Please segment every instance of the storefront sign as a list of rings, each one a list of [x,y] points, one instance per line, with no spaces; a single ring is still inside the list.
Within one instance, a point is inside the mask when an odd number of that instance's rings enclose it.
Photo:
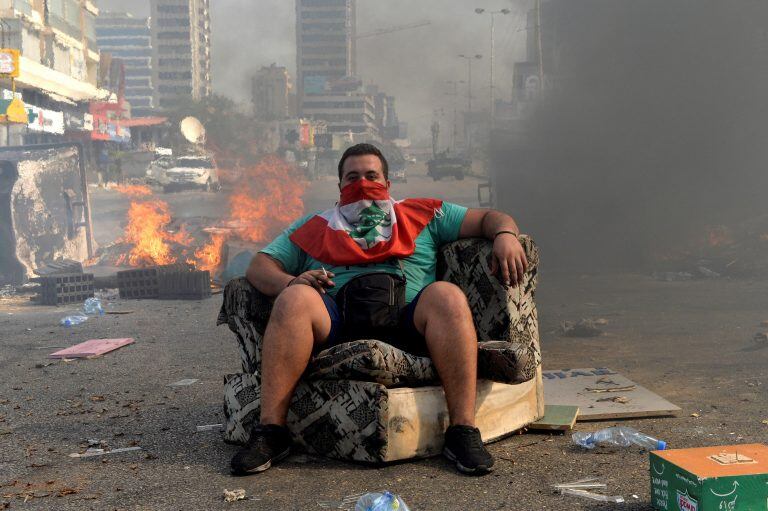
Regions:
[[[68,130],[81,131],[93,131],[94,127],[93,115],[89,113],[72,113],[70,114],[65,114],[65,125]]]
[[[17,78],[20,73],[20,51],[16,49],[0,49],[0,76],[7,78]]]
[[[63,112],[58,112],[40,108],[33,105],[26,105],[26,109],[28,116],[28,128],[33,131],[47,133],[63,135],[65,131],[64,116]]]

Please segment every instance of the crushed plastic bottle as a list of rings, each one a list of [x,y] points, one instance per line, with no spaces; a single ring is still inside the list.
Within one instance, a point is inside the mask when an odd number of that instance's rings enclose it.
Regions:
[[[88,315],[103,315],[105,314],[100,298],[88,298],[85,302],[83,307],[83,311]]]
[[[630,427],[617,426],[607,428],[593,432],[577,432],[572,435],[574,443],[588,449],[592,449],[599,444],[605,444],[623,447],[628,447],[633,444],[648,450],[664,450],[667,446],[666,442],[644,434]]]
[[[84,315],[80,314],[76,314],[74,315],[66,316],[60,320],[60,325],[66,327],[70,327],[81,324],[87,321],[88,317]]]
[[[357,502],[353,511],[409,511],[408,507],[400,497],[387,491],[381,492],[369,493],[362,496]]]

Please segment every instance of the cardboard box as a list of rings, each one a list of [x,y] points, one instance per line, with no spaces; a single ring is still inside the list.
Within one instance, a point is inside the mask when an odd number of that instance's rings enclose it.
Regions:
[[[768,510],[768,446],[761,444],[749,444],[655,451],[650,453],[651,497],[654,509],[669,511],[737,511]]]

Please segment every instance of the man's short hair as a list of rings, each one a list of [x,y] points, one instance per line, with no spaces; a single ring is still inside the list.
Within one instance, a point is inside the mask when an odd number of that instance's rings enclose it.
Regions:
[[[380,150],[374,145],[366,143],[361,143],[349,147],[343,154],[338,165],[338,174],[340,182],[343,176],[343,169],[345,161],[350,157],[357,156],[372,155],[376,156],[380,159],[385,180],[388,180],[388,162]]]

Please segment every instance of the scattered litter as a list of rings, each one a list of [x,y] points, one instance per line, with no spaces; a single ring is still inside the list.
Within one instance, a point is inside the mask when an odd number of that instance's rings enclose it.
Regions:
[[[196,431],[199,432],[216,431],[220,431],[224,429],[224,425],[222,424],[211,424],[207,425],[199,425],[196,427]]]
[[[630,496],[634,499],[639,499],[639,496],[635,494],[633,494]]]
[[[566,321],[561,324],[560,333],[567,337],[577,337],[581,338],[588,337],[596,337],[601,335],[602,331],[598,329],[594,321],[589,319],[583,319],[576,323]]]
[[[590,388],[588,387],[584,390],[595,393],[620,392],[626,392],[631,391],[636,389],[638,387],[635,385],[628,386],[611,388]]]
[[[49,358],[59,358],[63,359],[84,358],[99,356],[115,350],[127,345],[134,343],[134,339],[130,338],[120,338],[118,339],[98,339],[90,340],[56,352],[49,355]]]
[[[760,344],[764,343],[768,343],[768,333],[762,332],[757,332],[753,337],[753,341]]]
[[[357,502],[354,508],[355,511],[409,511],[409,509],[404,501],[398,496],[387,491],[381,492],[369,493],[362,496]]]
[[[607,485],[604,483],[597,482],[599,478],[594,477],[583,479],[569,483],[564,483],[553,485],[554,489],[563,489],[567,488],[576,489],[602,489],[607,488]]]
[[[232,490],[224,489],[223,495],[225,502],[233,502],[247,499],[246,498],[246,493],[244,489],[240,489]]]
[[[711,270],[703,266],[699,266],[698,265],[697,270],[700,274],[706,278],[720,278],[721,274],[717,272]]]
[[[33,349],[41,350],[44,349],[63,349],[67,347],[65,346],[42,346],[38,347],[34,347]]]
[[[692,413],[689,415],[694,418],[699,418],[700,416],[700,414],[696,412]]]
[[[80,314],[76,314],[74,315],[66,316],[60,320],[60,325],[66,327],[70,327],[81,324],[87,321],[88,317],[84,315]]]
[[[127,311],[107,311],[106,314],[109,315],[125,315],[132,314],[136,311],[129,310],[125,310]]]
[[[191,379],[187,378],[189,379],[183,379],[173,383],[166,385],[169,386],[176,387],[185,386],[189,386],[201,380],[197,379]]]
[[[599,494],[579,489],[564,488],[558,490],[561,494],[581,497],[596,501],[616,503],[624,503],[625,501],[622,496],[612,496]]]
[[[36,363],[34,367],[40,369],[45,368],[49,366],[53,365],[53,362],[50,362],[46,363]]]
[[[15,295],[16,293],[14,286],[10,285],[5,285],[1,287],[0,288],[0,298],[9,298]]]
[[[666,449],[667,445],[665,441],[659,440],[629,427],[619,426],[615,426],[592,432],[577,432],[572,435],[573,442],[587,449],[592,449],[599,444],[624,447],[628,447],[633,444],[648,450],[662,450]]]
[[[622,396],[616,396],[614,397],[609,397],[597,399],[597,402],[612,402],[622,404],[626,404],[630,402],[630,399],[626,397]]]
[[[127,452],[136,451],[142,450],[143,447],[135,446],[133,447],[121,448],[109,450],[106,450],[102,448],[97,448],[91,447],[87,449],[85,453],[73,453],[68,456],[74,458],[82,458],[115,454]]]
[[[84,303],[83,310],[86,315],[104,315],[104,310],[102,306],[101,300],[98,298],[88,298]]]
[[[768,419],[764,420],[763,421],[762,419],[761,424],[766,425],[768,425]]]

